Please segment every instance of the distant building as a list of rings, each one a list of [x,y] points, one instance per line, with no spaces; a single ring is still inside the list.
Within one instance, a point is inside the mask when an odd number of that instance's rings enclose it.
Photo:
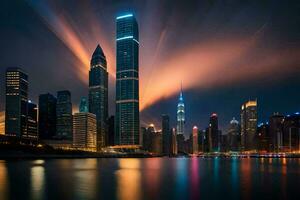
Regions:
[[[162,133],[160,131],[156,131],[152,133],[151,136],[151,152],[160,155],[158,154],[162,154]]]
[[[90,63],[89,80],[89,112],[95,114],[97,119],[97,149],[99,150],[105,146],[105,139],[107,136],[107,125],[106,123],[108,119],[108,78],[107,65],[106,58],[101,47],[98,45],[93,53],[92,58]]]
[[[185,109],[183,95],[182,90],[182,86],[181,88],[180,94],[179,98],[179,101],[177,107],[177,134],[179,135],[183,135],[184,137],[185,127]]]
[[[216,113],[212,113],[210,117],[209,124],[208,132],[209,136],[209,148],[211,152],[216,152],[220,151],[220,133],[218,127],[218,117]]]
[[[57,99],[52,94],[46,93],[48,94],[43,94],[39,95],[39,100],[38,119],[38,128],[39,138],[42,139],[52,139],[56,134],[56,105]]]
[[[227,150],[230,151],[239,151],[240,145],[240,126],[238,121],[234,118],[230,121],[230,123],[227,132]]]
[[[279,152],[282,150],[283,146],[283,130],[284,120],[284,116],[279,114],[280,113],[274,113],[269,119],[269,126],[270,140],[272,147],[272,149],[271,150],[275,152]]]
[[[5,119],[5,135],[10,136],[22,137],[27,135],[27,113],[28,91],[28,76],[22,69],[18,68],[8,68],[6,71],[6,96]]]
[[[89,112],[88,105],[88,99],[85,97],[81,97],[81,98],[79,106],[79,112]]]
[[[150,151],[151,145],[151,134],[149,134],[147,128],[145,127],[141,127],[142,141],[142,149],[146,151]]]
[[[38,110],[37,105],[33,103],[30,101],[28,101],[27,108],[28,112],[27,113],[27,133],[26,137],[33,140],[37,140],[38,138],[38,120],[37,122]]]
[[[170,120],[168,115],[162,115],[162,129],[163,145],[163,153],[164,155],[168,155],[170,154],[170,150],[171,136],[170,124]]]
[[[284,120],[283,128],[284,130],[283,145],[283,150],[289,152],[300,152],[300,113],[297,112],[297,113],[290,115],[286,116]]]
[[[206,130],[202,130],[198,131],[198,151],[203,153],[204,152],[206,151],[205,146],[205,141],[206,137],[205,133],[206,135]]]
[[[140,134],[139,105],[139,34],[137,22],[133,14],[127,14],[116,17],[116,22],[116,70],[116,103],[115,126],[115,144],[120,145],[140,145]]]
[[[183,134],[178,134],[177,132],[177,149],[178,153],[189,153],[185,150],[187,150],[185,140],[185,138]]]
[[[73,147],[80,148],[88,149],[92,149],[96,150],[97,133],[96,122],[96,115],[86,112],[79,112],[81,113],[76,113],[74,114],[73,123]]]
[[[198,152],[198,131],[199,133],[198,128],[199,127],[195,126],[193,128],[191,140],[192,139],[191,141],[192,145],[192,154],[197,154]]]
[[[256,100],[254,101],[248,101],[243,104],[241,108],[241,146],[242,150],[248,151],[251,150],[255,150],[256,148],[255,140],[255,136],[257,129],[257,102]]]
[[[108,128],[108,132],[107,136],[109,136],[105,139],[107,139],[107,145],[109,146],[113,146],[114,144],[114,135],[115,137],[114,130],[114,124],[115,120],[114,116],[110,116],[107,122]]]
[[[66,91],[58,91],[57,94],[56,114],[56,138],[59,139],[72,139],[73,132],[72,129],[72,111],[71,94],[69,91],[65,90]]]
[[[170,153],[172,156],[176,156],[178,153],[177,140],[177,136],[176,129],[174,128],[172,128],[171,137],[171,149]]]
[[[257,150],[260,152],[269,152],[271,149],[271,144],[270,131],[270,125],[269,127],[268,123],[262,123],[258,125],[256,138],[257,144]]]

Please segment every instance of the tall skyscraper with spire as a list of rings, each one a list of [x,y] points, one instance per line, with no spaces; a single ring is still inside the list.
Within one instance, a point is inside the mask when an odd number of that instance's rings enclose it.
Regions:
[[[97,131],[97,148],[98,150],[105,146],[105,138],[107,134],[107,127],[106,122],[108,118],[108,78],[107,65],[106,58],[100,45],[97,45],[92,57],[90,64],[89,79],[89,112],[96,115]]]
[[[116,103],[115,126],[115,145],[140,145],[139,124],[139,43],[138,24],[133,14],[125,14],[127,15],[118,16],[116,19],[116,69]]]
[[[180,134],[184,135],[185,121],[185,109],[183,96],[182,89],[182,83],[181,85],[181,89],[180,93],[179,100],[177,107],[177,134],[180,135]]]

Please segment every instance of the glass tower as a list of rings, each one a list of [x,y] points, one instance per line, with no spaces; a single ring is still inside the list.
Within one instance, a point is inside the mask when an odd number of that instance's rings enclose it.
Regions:
[[[116,103],[115,126],[115,145],[139,145],[140,141],[139,136],[139,72],[139,43],[138,24],[133,14],[126,14],[116,18],[116,66],[117,70],[116,75]]]
[[[179,135],[183,135],[184,137],[184,133],[185,117],[185,112],[183,96],[182,91],[182,86],[181,88],[179,100],[177,107],[177,134]]]
[[[86,97],[82,97],[80,101],[79,110],[79,112],[88,112],[88,101]]]
[[[5,134],[9,136],[26,137],[27,135],[27,113],[28,91],[28,75],[23,71],[19,68],[8,68],[6,72],[6,97],[5,120]]]
[[[254,150],[255,148],[255,136],[257,129],[257,100],[251,101],[249,100],[242,105],[241,110],[241,144],[242,150],[247,150],[245,151]]]
[[[105,144],[105,137],[107,137],[107,126],[106,122],[108,118],[108,78],[107,65],[106,58],[100,45],[97,45],[92,57],[90,64],[89,79],[89,102],[88,104],[89,108],[89,112],[96,115],[97,127],[97,149],[100,150]]]

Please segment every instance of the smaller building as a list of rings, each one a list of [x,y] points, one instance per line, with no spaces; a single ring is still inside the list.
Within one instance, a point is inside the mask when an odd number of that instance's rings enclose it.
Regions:
[[[171,146],[170,155],[175,156],[178,154],[178,150],[177,139],[176,129],[174,128],[173,127],[171,134]]]
[[[27,135],[24,135],[24,137],[25,137],[32,140],[37,140],[38,138],[38,127],[37,116],[38,110],[37,105],[30,101],[28,101],[27,108]]]
[[[192,145],[192,149],[191,153],[194,154],[198,154],[198,131],[199,133],[198,128],[199,127],[195,126],[193,128],[191,140]]]
[[[97,134],[96,119],[96,115],[86,112],[84,113],[76,113],[74,114],[73,123],[73,147],[78,148],[90,150],[92,150],[96,149],[96,140]]]

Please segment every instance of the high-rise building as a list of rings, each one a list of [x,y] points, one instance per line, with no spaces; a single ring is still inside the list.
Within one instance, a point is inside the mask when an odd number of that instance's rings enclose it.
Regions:
[[[81,97],[81,98],[79,106],[79,112],[89,112],[88,105],[88,99],[85,97]]]
[[[256,148],[259,152],[263,153],[267,152],[271,150],[271,140],[269,132],[270,128],[269,124],[267,123],[261,123],[260,125],[259,123],[257,130],[256,141],[257,143]]]
[[[251,101],[249,100],[242,105],[241,110],[241,146],[242,150],[248,151],[251,150],[255,150],[256,148],[255,140],[255,136],[257,129],[257,100]]]
[[[212,113],[210,117],[209,124],[208,132],[209,136],[210,144],[210,151],[216,152],[220,151],[220,132],[218,128],[218,115],[216,113]]]
[[[163,145],[163,153],[164,155],[168,155],[170,154],[170,150],[171,136],[170,123],[169,116],[164,114],[163,116],[162,114],[162,129]]]
[[[234,118],[230,121],[230,123],[227,132],[227,150],[230,151],[239,151],[240,137],[240,126],[238,121]]]
[[[38,138],[38,125],[37,116],[38,110],[37,105],[30,101],[28,101],[27,108],[27,133],[26,137],[29,139],[33,140],[37,140]]]
[[[199,134],[198,127],[196,126],[194,126],[192,132],[191,142],[192,144],[192,154],[197,154],[198,152],[198,132]]]
[[[90,65],[89,78],[89,112],[95,114],[97,119],[97,149],[99,150],[105,146],[105,139],[107,136],[107,130],[108,110],[108,78],[107,65],[106,58],[100,45],[97,46],[92,56]]]
[[[78,113],[75,113],[73,119],[73,146],[77,148],[83,148],[87,149],[96,150],[97,133],[96,120],[96,115],[86,112],[82,112]]]
[[[181,88],[179,99],[179,101],[177,107],[177,134],[179,135],[183,135],[184,137],[185,127],[185,109],[183,95],[182,90],[182,86]]]
[[[115,144],[120,145],[140,145],[139,122],[139,41],[138,24],[133,14],[125,14],[127,15],[118,16],[116,19],[116,52],[117,56],[116,63],[116,103],[115,126]]]
[[[56,101],[57,103],[56,96],[55,98],[52,94],[46,93],[48,94],[43,94],[39,95],[39,99],[38,120],[38,128],[39,138],[42,139],[52,139],[56,134]]]
[[[177,136],[176,129],[174,128],[172,128],[171,137],[171,147],[170,154],[174,156],[178,154],[177,138]]]
[[[69,91],[65,90],[63,91],[58,91],[57,94],[56,114],[56,138],[61,139],[72,139],[73,134],[72,127],[72,111],[71,94]]]
[[[295,112],[297,113],[291,115],[287,115],[284,119],[284,123],[283,127],[284,131],[283,144],[284,146],[283,150],[289,152],[300,152],[300,114],[299,112]]]
[[[272,151],[278,152],[282,150],[283,144],[283,132],[284,116],[278,113],[274,113],[269,119],[269,130],[272,147]]]
[[[28,91],[28,76],[22,69],[18,68],[8,68],[6,71],[6,97],[5,120],[5,134],[9,136],[13,136],[20,137],[27,135],[27,113]]]

